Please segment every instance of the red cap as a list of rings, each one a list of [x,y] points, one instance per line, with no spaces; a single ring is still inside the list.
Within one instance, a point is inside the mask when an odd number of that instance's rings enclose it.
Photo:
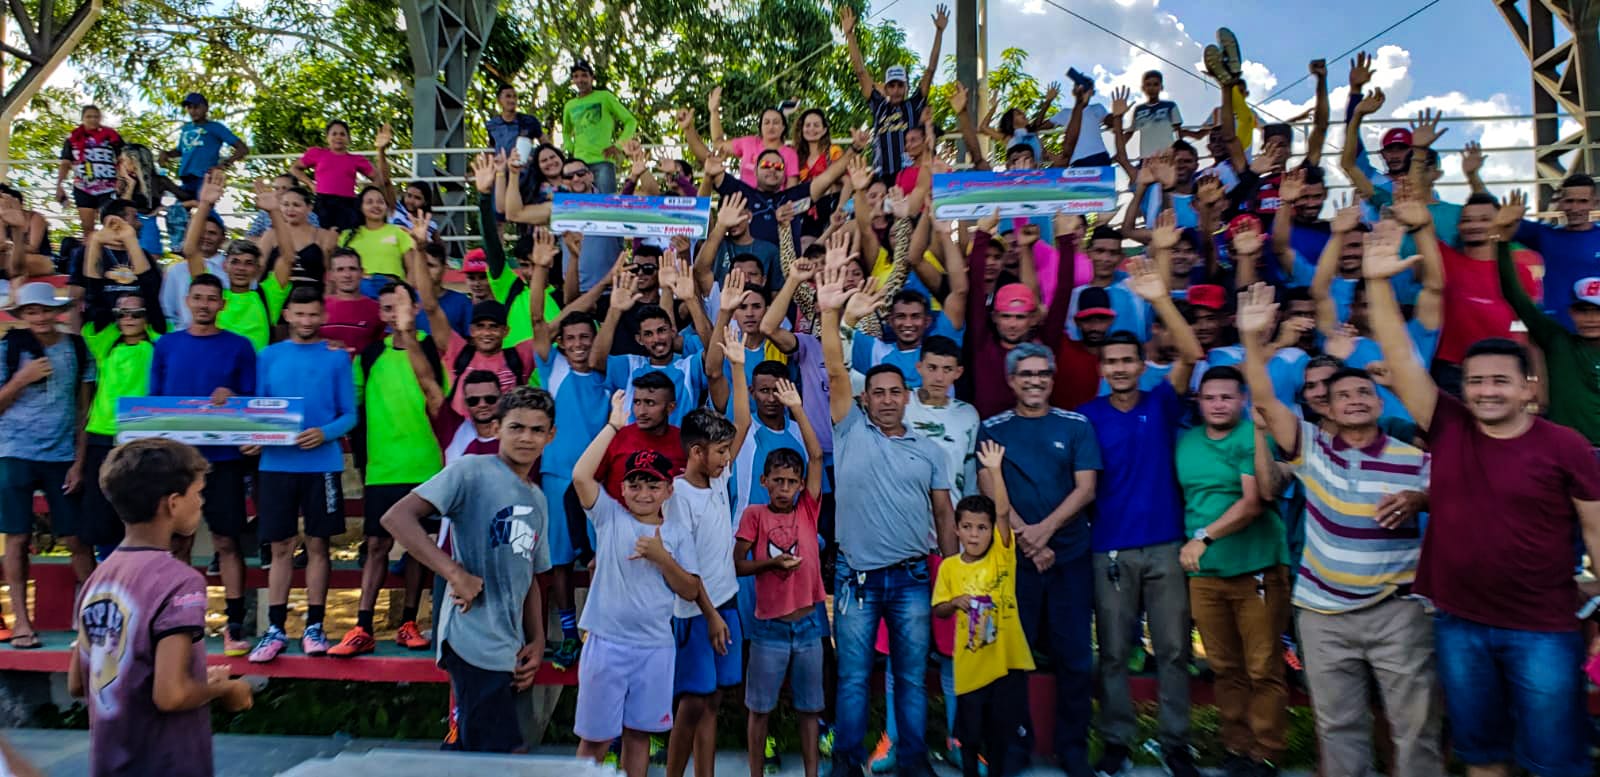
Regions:
[[[673,468],[672,463],[665,454],[652,450],[641,450],[633,453],[626,459],[624,473],[624,481],[638,475],[643,475],[655,480],[666,481],[671,481]]]
[[[1229,222],[1228,226],[1228,230],[1230,237],[1242,229],[1248,228],[1258,233],[1262,232],[1262,225],[1259,219],[1254,215],[1250,213],[1241,213]]]
[[[1189,304],[1214,310],[1222,310],[1225,305],[1225,291],[1221,286],[1209,284],[1192,285],[1188,290],[1188,300]]]
[[[466,253],[463,259],[462,270],[465,273],[488,273],[488,268],[485,251],[481,248],[474,248]]]
[[[1025,285],[1018,283],[1012,283],[1002,287],[996,292],[993,310],[998,313],[1032,313],[1037,309],[1038,303],[1033,291]]]
[[[1382,142],[1381,147],[1386,148],[1393,145],[1400,145],[1411,146],[1413,141],[1411,130],[1400,127],[1396,127],[1385,132],[1382,138]]]

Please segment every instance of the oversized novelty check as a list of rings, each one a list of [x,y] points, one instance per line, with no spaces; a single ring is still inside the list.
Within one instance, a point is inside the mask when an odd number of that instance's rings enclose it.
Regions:
[[[1005,172],[977,171],[936,174],[933,178],[932,195],[936,218],[943,220],[979,219],[998,209],[999,216],[1006,217],[1051,215],[1055,213],[1082,214],[1115,210],[1117,203],[1115,167],[1051,168]]]
[[[553,198],[551,228],[555,232],[577,231],[586,234],[631,237],[665,237],[680,236],[695,239],[705,238],[710,217],[711,201],[709,197],[683,197],[556,193]]]
[[[271,446],[292,445],[303,426],[303,399],[297,398],[230,397],[223,405],[213,405],[209,397],[123,397],[118,400],[117,421],[117,442],[149,437],[159,437],[196,445],[250,445]]]

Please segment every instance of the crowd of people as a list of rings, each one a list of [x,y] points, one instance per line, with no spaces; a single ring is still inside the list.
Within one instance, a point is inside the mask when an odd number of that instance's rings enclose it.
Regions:
[[[255,183],[256,220],[238,237],[215,213],[230,167],[249,151],[192,93],[175,152],[125,143],[91,106],[62,148],[60,200],[69,174],[82,231],[58,251],[14,189],[0,199],[17,325],[0,348],[0,517],[13,649],[39,647],[25,597],[35,489],[82,585],[73,689],[88,697],[96,773],[127,773],[178,746],[199,748],[206,704],[248,705],[247,688],[203,669],[204,583],[186,562],[202,514],[225,593],[224,653],[264,664],[290,650],[289,593],[297,546],[307,556],[303,654],[354,657],[376,649],[374,611],[397,542],[407,558],[399,644],[436,651],[451,680],[453,747],[483,752],[523,748],[516,703],[543,664],[577,671],[577,753],[644,775],[654,735],[666,734],[666,773],[710,775],[723,696],[742,692],[752,776],[772,764],[771,716],[788,686],[806,771],[929,773],[928,676],[940,677],[951,754],[967,775],[1016,773],[1035,749],[1028,673],[1045,670],[1054,686],[1054,763],[1073,777],[1126,775],[1140,741],[1128,667],[1147,652],[1158,680],[1159,757],[1175,777],[1196,776],[1190,729],[1191,631],[1197,630],[1213,680],[1228,776],[1274,775],[1286,752],[1291,664],[1304,669],[1324,777],[1365,777],[1379,749],[1391,774],[1443,774],[1445,719],[1452,751],[1473,776],[1590,774],[1583,629],[1600,587],[1576,577],[1600,545],[1600,265],[1593,179],[1575,174],[1561,183],[1555,224],[1528,221],[1521,193],[1491,194],[1476,175],[1484,155],[1470,143],[1461,162],[1473,189],[1462,204],[1439,199],[1438,116],[1386,131],[1374,165],[1360,128],[1385,102],[1365,54],[1351,62],[1340,165],[1355,196],[1327,203],[1328,66],[1310,63],[1316,98],[1303,157],[1291,160],[1295,129],[1257,120],[1243,94],[1238,40],[1222,29],[1204,61],[1222,96],[1203,124],[1186,124],[1156,71],[1098,101],[1094,81],[1072,70],[1069,109],[974,119],[960,84],[950,103],[968,158],[987,169],[985,138],[1003,143],[1004,170],[1120,165],[1133,191],[1124,213],[939,221],[931,178],[948,170],[927,105],[948,13],[940,7],[928,67],[915,83],[900,64],[869,72],[847,8],[839,24],[874,125],[836,145],[826,112],[787,103],[754,116],[755,135],[727,137],[719,93],[675,116],[693,160],[649,158],[628,108],[578,59],[555,143],[507,85],[486,128],[496,150],[471,166],[482,244],[464,257],[465,292],[446,288],[430,186],[396,184],[382,129],[370,161],[339,120],[278,179]],[[291,446],[115,445],[119,397],[301,397],[305,427]],[[549,230],[556,194],[716,195],[706,238],[641,239]],[[341,479],[350,466],[363,483],[363,572],[357,625],[335,644],[324,631],[331,539],[346,532]],[[268,548],[268,626],[254,647],[245,640],[244,567],[257,542]],[[887,730],[875,749],[866,734],[876,654],[886,654]],[[428,572],[444,582],[429,632],[418,625]],[[54,272],[57,255],[70,271],[68,299],[35,278]],[[1542,285],[1512,246],[1542,254]],[[1104,745],[1091,763],[1091,725]]]

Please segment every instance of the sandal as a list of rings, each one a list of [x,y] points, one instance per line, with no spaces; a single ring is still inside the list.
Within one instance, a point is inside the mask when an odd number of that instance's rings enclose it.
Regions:
[[[36,633],[28,633],[24,634],[14,634],[10,642],[11,648],[19,650],[25,650],[38,649],[44,647],[42,642]]]

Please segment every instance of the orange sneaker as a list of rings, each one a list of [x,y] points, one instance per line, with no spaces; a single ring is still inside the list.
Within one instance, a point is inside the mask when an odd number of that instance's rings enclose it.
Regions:
[[[0,643],[9,642],[13,637],[13,631],[6,623],[3,615],[0,615]]]
[[[415,621],[408,621],[401,625],[397,633],[396,642],[403,647],[414,650],[420,650],[430,648],[431,642],[421,632]]]
[[[339,644],[328,649],[327,655],[332,657],[347,658],[375,652],[376,642],[370,633],[360,626],[356,626],[350,630]]]

